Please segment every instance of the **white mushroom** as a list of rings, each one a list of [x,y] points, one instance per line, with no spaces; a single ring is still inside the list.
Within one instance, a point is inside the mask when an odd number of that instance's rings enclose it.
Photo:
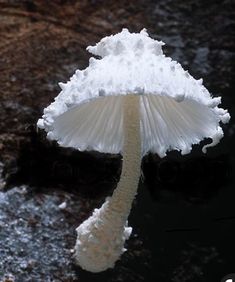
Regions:
[[[82,71],[78,69],[67,84],[59,83],[62,90],[53,103],[44,110],[44,115],[38,122],[38,127],[45,129],[49,139],[57,140],[61,146],[75,148],[79,150],[94,150],[110,153],[122,153],[123,157],[122,174],[117,187],[114,192],[99,209],[95,209],[92,215],[77,228],[77,240],[75,248],[75,254],[76,262],[83,268],[92,272],[98,272],[112,267],[125,250],[124,244],[131,234],[132,228],[128,226],[127,221],[138,184],[142,157],[149,152],[156,153],[163,158],[168,150],[179,150],[183,154],[190,153],[193,144],[198,143],[205,138],[212,138],[212,143],[203,147],[203,152],[206,152],[206,148],[217,144],[223,136],[223,131],[219,124],[228,122],[230,117],[228,111],[217,107],[221,103],[221,98],[213,98],[208,91],[202,84],[202,80],[196,80],[176,62],[165,56],[162,51],[163,43],[150,38],[145,29],[138,33],[130,33],[126,28],[120,33],[103,38],[96,46],[86,48],[89,52],[102,58],[100,59],[90,58],[89,67]]]

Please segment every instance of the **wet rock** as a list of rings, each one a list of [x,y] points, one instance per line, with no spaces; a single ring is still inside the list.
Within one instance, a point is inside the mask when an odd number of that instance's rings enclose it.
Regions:
[[[49,281],[51,277],[55,277],[52,272],[57,270],[57,274],[64,282],[67,279],[76,279],[76,274],[72,265],[72,256],[70,250],[73,247],[75,239],[75,228],[79,221],[79,217],[84,211],[81,210],[81,203],[77,196],[66,193],[61,194],[55,191],[48,193],[35,193],[32,188],[22,186],[11,189],[7,192],[0,192],[0,221],[1,225],[0,232],[0,251],[1,255],[0,274],[0,278],[7,282],[10,278],[14,281]],[[60,202],[64,200],[68,202],[66,213],[58,207]],[[62,270],[66,268],[66,275]]]
[[[204,275],[204,267],[203,269],[204,264],[212,263],[216,261],[220,263],[218,252],[215,247],[206,248],[198,246],[194,244],[189,245],[186,250],[182,250],[182,251],[180,255],[180,265],[173,270],[173,276],[171,281],[174,282],[183,282],[192,281],[196,279],[194,278],[203,279]],[[198,256],[199,252],[201,254],[201,258],[199,261]]]

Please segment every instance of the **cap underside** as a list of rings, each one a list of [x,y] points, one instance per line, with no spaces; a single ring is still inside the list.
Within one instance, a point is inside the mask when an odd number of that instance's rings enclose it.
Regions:
[[[185,100],[181,102],[177,102],[172,98],[166,96],[148,95],[140,95],[140,114],[141,118],[140,123],[142,150],[142,156],[149,152],[157,153],[161,157],[165,156],[167,150],[181,150],[183,155],[191,151],[192,145],[198,143],[205,138],[210,138],[214,139],[221,131],[218,118],[211,108],[192,100]],[[108,97],[100,97],[75,107],[54,119],[52,135],[53,139],[57,140],[60,145],[67,147],[72,147],[82,151],[87,150],[95,150],[108,153],[121,153],[125,134],[123,131],[123,103],[125,103],[125,96],[110,96]],[[216,140],[212,140],[216,143]]]

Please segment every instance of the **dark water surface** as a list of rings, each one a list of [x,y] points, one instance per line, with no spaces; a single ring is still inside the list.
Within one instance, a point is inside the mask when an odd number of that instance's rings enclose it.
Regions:
[[[130,282],[135,281],[158,282],[219,282],[225,275],[235,272],[235,145],[234,43],[235,10],[233,1],[186,1],[160,0],[156,1],[106,1],[52,1],[46,5],[41,1],[4,1],[0,5],[0,33],[2,40],[0,44],[1,69],[0,134],[1,171],[0,186],[0,281],[29,281]],[[92,44],[107,34],[119,31],[123,26],[135,32],[147,26],[151,36],[163,40],[166,44],[164,51],[184,66],[196,79],[203,77],[205,86],[216,96],[222,96],[222,107],[228,109],[232,117],[230,123],[223,127],[225,136],[218,146],[209,149],[207,156],[201,153],[201,146],[195,146],[192,153],[183,157],[173,151],[160,161],[157,156],[149,155],[142,161],[145,180],[141,182],[129,221],[133,229],[132,237],[127,243],[128,250],[113,269],[99,274],[91,274],[73,265],[72,250],[76,239],[75,228],[87,218],[95,207],[99,206],[116,185],[120,172],[120,157],[95,153],[81,153],[60,148],[46,141],[44,134],[35,132],[35,123],[44,108],[58,93],[57,81],[66,81],[76,68],[83,68],[87,65],[89,56],[85,51],[85,46]]]

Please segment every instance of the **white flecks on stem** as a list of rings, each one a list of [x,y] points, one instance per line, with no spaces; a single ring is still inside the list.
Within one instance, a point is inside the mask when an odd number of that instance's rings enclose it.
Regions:
[[[93,272],[99,272],[114,267],[116,261],[120,258],[121,254],[125,251],[124,244],[131,234],[132,228],[127,226],[127,219],[129,215],[134,197],[135,197],[139,181],[141,162],[141,150],[140,127],[140,113],[139,96],[135,95],[128,95],[122,98],[123,106],[123,127],[124,135],[123,158],[121,177],[117,187],[114,191],[112,197],[108,197],[103,205],[99,209],[95,209],[91,217],[90,217],[77,228],[77,240],[75,248],[75,257],[77,264],[86,270]]]

